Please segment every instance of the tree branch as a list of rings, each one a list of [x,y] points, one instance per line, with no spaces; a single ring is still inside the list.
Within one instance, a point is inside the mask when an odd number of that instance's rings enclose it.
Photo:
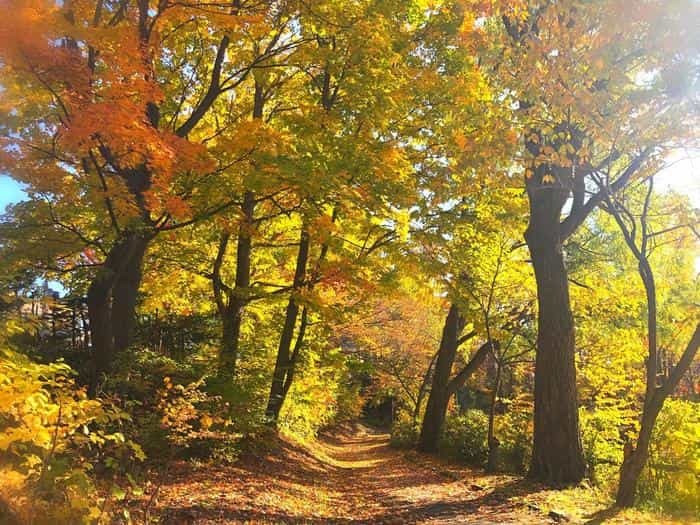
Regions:
[[[497,342],[488,341],[480,347],[471,359],[459,373],[449,381],[447,388],[449,395],[453,395],[481,365],[489,354],[498,346]]]
[[[221,78],[221,72],[226,53],[229,43],[229,36],[223,36],[218,47],[212,71],[210,83],[207,92],[186,121],[174,132],[181,137],[186,137],[190,132],[204,116],[213,104],[218,96],[222,91],[220,82]]]

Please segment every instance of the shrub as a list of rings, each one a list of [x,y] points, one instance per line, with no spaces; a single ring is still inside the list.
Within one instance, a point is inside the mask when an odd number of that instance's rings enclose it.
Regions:
[[[202,458],[215,456],[219,459],[234,460],[233,445],[240,435],[233,432],[231,420],[222,416],[228,413],[220,397],[211,395],[202,390],[204,379],[185,385],[175,385],[169,377],[164,377],[163,386],[159,393],[158,411],[161,415],[161,428],[166,430],[166,438],[171,446],[171,453]]]
[[[470,409],[459,415],[448,415],[445,422],[439,444],[439,450],[441,454],[449,458],[469,464],[481,466],[485,464],[488,457],[487,433],[488,429],[488,416],[479,409]]]
[[[279,428],[285,432],[301,438],[307,438],[315,436],[320,429],[335,422],[338,411],[338,400],[342,391],[341,382],[345,374],[345,359],[338,349],[326,349],[316,348],[312,342],[304,351],[302,360],[297,366],[296,375],[281,411],[279,423]]]
[[[496,416],[495,423],[495,430],[496,436],[500,443],[498,457],[498,467],[503,470],[520,473],[525,472],[529,465],[532,449],[532,406],[529,402],[518,406],[514,403],[509,403],[508,409],[504,414]]]
[[[0,352],[0,466],[0,494],[5,520],[35,523],[91,523],[107,517],[107,502],[98,493],[94,471],[97,466],[108,470],[118,467],[125,461],[144,458],[143,453],[138,445],[126,439],[123,433],[115,429],[128,415],[109,402],[88,399],[83,389],[77,388],[73,379],[73,372],[65,363],[37,364],[21,353],[5,349]]]
[[[418,440],[419,432],[419,428],[414,423],[411,418],[401,413],[400,414],[396,421],[393,423],[391,431],[391,445],[398,448],[411,448],[415,446]]]
[[[593,484],[613,492],[616,486],[623,457],[623,443],[621,429],[634,427],[635,419],[616,405],[608,407],[600,407],[593,410],[581,409],[580,414],[582,441],[586,461],[589,468],[589,476]]]
[[[700,411],[698,403],[675,399],[668,399],[659,415],[652,437],[648,464],[642,475],[638,486],[640,499],[650,505],[674,512],[682,512],[697,513],[700,508]]]
[[[639,500],[644,506],[677,513],[696,512],[700,505],[700,411],[696,402],[674,399],[668,399],[657,420],[652,437],[649,459],[638,484]],[[615,492],[619,479],[619,472],[623,457],[623,432],[628,432],[631,439],[636,438],[637,416],[635,412],[614,407],[599,407],[595,410],[582,410],[581,415],[583,444],[592,480],[611,494]]]

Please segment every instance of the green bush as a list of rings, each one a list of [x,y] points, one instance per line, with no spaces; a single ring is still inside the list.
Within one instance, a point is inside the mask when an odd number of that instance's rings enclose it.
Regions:
[[[391,436],[390,441],[391,445],[397,448],[411,448],[415,446],[417,442],[419,434],[419,429],[410,418],[401,413],[397,419],[393,424],[391,430]]]
[[[638,487],[640,500],[650,506],[664,509],[671,512],[700,512],[700,405],[694,402],[674,399],[668,399],[659,415],[652,437],[649,460],[640,480]]]
[[[161,464],[174,458],[201,459],[235,459],[237,454],[235,447],[245,423],[251,418],[243,417],[241,410],[234,413],[234,408],[249,401],[248,397],[237,395],[241,389],[238,385],[228,389],[236,392],[226,397],[221,394],[222,387],[217,384],[210,384],[211,370],[202,363],[210,360],[206,354],[211,348],[203,347],[190,355],[179,360],[150,350],[133,347],[118,357],[113,372],[103,385],[104,390],[118,394],[123,401],[124,407],[132,416],[132,420],[125,425],[125,434],[141,444],[152,463]],[[236,398],[241,403],[234,403],[228,398]]]
[[[496,416],[495,425],[495,432],[500,444],[499,448],[497,465],[500,470],[519,473],[524,473],[527,469],[530,461],[532,449],[532,408],[530,404],[518,407],[511,403],[507,410],[504,414]]]
[[[439,450],[440,454],[454,460],[473,465],[482,466],[486,463],[488,456],[487,434],[488,428],[488,416],[479,409],[470,409],[459,415],[448,415],[445,422],[439,444]]]
[[[628,411],[624,411],[614,404],[608,407],[602,406],[594,410],[582,409],[580,415],[582,442],[585,457],[589,470],[589,477],[592,483],[611,492],[615,490],[623,457],[623,440],[621,430],[634,427],[636,423],[635,419]]]
[[[652,437],[649,459],[638,484],[638,497],[641,504],[652,509],[675,513],[697,512],[700,507],[700,429],[700,411],[697,403],[678,399],[668,399],[658,417]],[[613,494],[617,488],[621,463],[623,458],[624,434],[635,440],[637,434],[638,416],[636,412],[613,406],[581,411],[582,440],[591,478],[594,483]]]

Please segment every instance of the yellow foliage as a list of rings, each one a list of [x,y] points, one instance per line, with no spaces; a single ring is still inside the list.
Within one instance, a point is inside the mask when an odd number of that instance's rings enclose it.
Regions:
[[[127,416],[96,400],[88,399],[83,390],[77,388],[71,377],[73,371],[64,363],[39,364],[16,352],[7,349],[0,351],[0,455],[3,465],[0,475],[0,497],[15,516],[24,521],[35,523],[95,523],[102,510],[102,501],[89,474],[92,466],[80,452],[87,443],[102,445],[109,443],[124,443],[124,437],[118,433],[106,433],[97,427],[102,423],[116,420]],[[130,444],[136,454],[139,450],[136,445]]]

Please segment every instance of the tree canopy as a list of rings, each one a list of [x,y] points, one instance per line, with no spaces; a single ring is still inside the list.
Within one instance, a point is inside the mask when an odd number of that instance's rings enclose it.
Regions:
[[[225,457],[280,434],[310,440],[324,427],[359,418],[390,426],[394,444],[528,477],[549,487],[572,486],[587,478],[626,508],[643,499],[675,511],[697,511],[698,406],[700,213],[697,189],[672,181],[671,159],[697,153],[700,110],[700,4],[693,0],[516,0],[233,0],[229,2],[146,0],[0,0],[0,174],[22,184],[26,199],[9,205],[0,219],[0,427],[0,519],[104,522],[112,512],[106,502],[137,497],[149,463],[167,466],[178,457]],[[668,421],[688,416],[676,433]]]

